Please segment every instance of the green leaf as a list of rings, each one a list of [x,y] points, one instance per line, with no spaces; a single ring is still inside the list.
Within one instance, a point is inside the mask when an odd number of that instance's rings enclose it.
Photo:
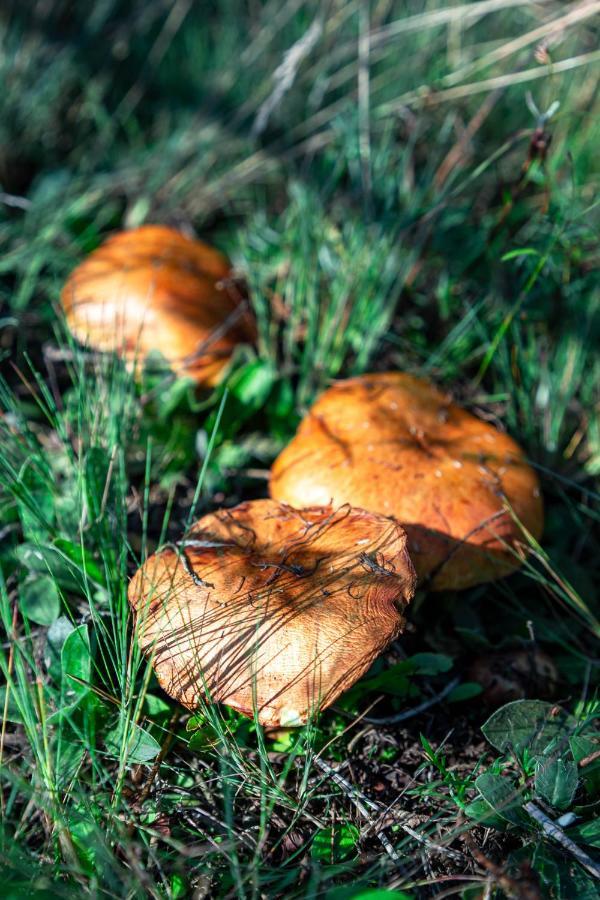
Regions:
[[[21,470],[20,481],[20,495],[18,501],[19,514],[24,534],[27,540],[38,541],[48,537],[48,531],[54,520],[54,492],[52,483],[38,469],[30,465]]]
[[[381,692],[402,698],[418,695],[418,690],[412,683],[409,676],[414,675],[423,675],[432,676],[446,672],[452,667],[453,662],[449,655],[425,652],[416,654],[403,661],[393,665],[378,674],[357,683],[345,696],[346,700],[354,701],[368,693]]]
[[[576,723],[564,710],[550,703],[534,700],[518,700],[507,704],[495,712],[482,727],[482,731],[489,743],[502,752],[512,749],[520,755],[527,749],[531,755],[541,755],[550,743],[560,737],[568,740],[569,732]]]
[[[164,719],[170,715],[172,707],[162,698],[153,694],[147,693],[144,699],[144,714],[154,719]]]
[[[187,882],[182,876],[178,874],[171,875],[171,894],[172,900],[180,900],[188,894]]]
[[[23,615],[30,620],[40,625],[49,626],[60,616],[60,598],[55,580],[50,575],[41,575],[25,582],[19,589],[19,606]]]
[[[579,763],[587,757],[600,750],[600,733],[595,732],[589,733],[582,733],[572,736],[569,741],[571,751],[576,762]]]
[[[450,692],[446,698],[446,702],[459,702],[469,700],[483,693],[481,685],[475,682],[466,682],[459,685]]]
[[[26,542],[16,548],[15,553],[18,560],[31,572],[51,576],[62,589],[81,593],[85,587],[85,583],[81,568],[81,564],[84,557],[79,546],[63,540],[57,540],[56,545],[32,543]],[[86,553],[87,573],[89,578],[104,586],[104,579],[103,574],[90,557]]]
[[[408,696],[411,689],[411,683],[406,673],[407,671],[406,662],[392,666],[374,677],[365,679],[354,685],[345,695],[345,700],[353,701],[369,693],[376,692],[382,692],[402,698]]]
[[[223,738],[212,725],[207,722],[200,728],[194,731],[189,740],[189,750],[196,752],[201,753],[213,750],[221,745]]]
[[[132,727],[130,723],[126,741],[127,764],[142,764],[153,760],[159,755],[161,748],[157,740],[143,728],[136,724]],[[107,734],[105,740],[106,751],[120,759],[122,751],[122,729],[119,725]]]
[[[63,539],[57,539],[54,543],[55,548],[63,553],[81,572],[101,586],[106,586],[105,576],[103,571],[96,563],[90,553],[77,543]]]
[[[415,674],[432,676],[449,671],[452,668],[453,662],[452,658],[445,654],[425,652],[415,654],[407,659],[406,663],[411,667]]]
[[[598,896],[597,884],[585,871],[582,867],[574,863],[570,857],[565,856],[564,852],[556,850],[547,843],[542,841],[535,848],[532,859],[534,869],[539,873],[544,890],[544,896],[577,900],[597,900]],[[528,858],[531,853],[530,848],[525,848],[524,857]]]
[[[573,826],[568,829],[568,836],[577,842],[583,842],[600,850],[600,818],[596,818],[591,821],[583,823],[579,825]]]
[[[46,647],[44,657],[44,661],[47,669],[52,678],[56,681],[60,681],[62,671],[61,658],[61,654],[62,648],[69,634],[74,630],[74,626],[70,620],[65,616],[60,616],[50,627],[46,634]]]
[[[7,701],[7,685],[0,685],[0,721],[4,720],[13,723],[21,724],[23,721],[19,708],[14,698],[14,690],[8,691],[8,704]]]
[[[55,752],[57,785],[64,788],[77,776],[83,759],[89,748],[77,736],[67,723],[63,723],[60,733],[60,740],[56,742]]]
[[[79,860],[88,874],[92,875],[96,869],[97,859],[97,844],[99,831],[96,823],[90,815],[84,812],[79,812],[71,815],[68,825],[70,835],[77,852]]]
[[[326,863],[333,863],[342,861],[354,855],[356,851],[356,846],[359,836],[359,829],[351,823],[317,830],[311,848],[311,854],[313,858]]]
[[[518,789],[511,780],[500,775],[487,772],[480,775],[475,781],[475,785],[482,797],[496,814],[514,824],[519,824],[523,821],[520,812],[521,799]]]
[[[171,423],[173,414],[180,409],[186,413],[190,406],[190,401],[193,402],[193,398],[196,385],[193,379],[187,377],[177,378],[177,379],[160,392],[160,402],[156,404],[156,414],[158,419],[162,422],[167,422]]]
[[[506,253],[501,257],[501,261],[505,262],[515,258],[519,258],[525,256],[539,256],[541,255],[538,250],[531,248],[523,248],[510,251]]]
[[[570,738],[570,748],[576,763],[579,764],[585,758],[590,756],[600,750],[600,733],[596,732],[575,735]],[[591,797],[595,797],[600,794],[600,758],[598,758],[587,765],[580,768],[579,773],[585,788],[587,792]]]
[[[60,722],[68,719],[84,700],[90,697],[91,659],[89,636],[87,625],[81,625],[70,632],[64,641],[60,652],[61,664],[61,678],[60,693],[57,699],[57,710],[49,717],[51,722]]]
[[[264,406],[277,379],[277,371],[267,360],[255,359],[249,362],[233,373],[222,390],[227,390],[227,400],[221,416],[219,431],[221,439],[230,438],[239,430],[240,426]],[[209,435],[216,422],[216,413],[212,413],[207,420],[204,428]]]
[[[61,652],[62,684],[62,697],[69,705],[77,702],[89,692],[89,684],[91,677],[91,657],[89,636],[87,625],[81,625],[70,633],[64,642]]]
[[[578,779],[577,765],[573,759],[567,758],[554,757],[549,759],[543,758],[537,762],[535,772],[535,789],[538,794],[551,805],[559,809],[567,809],[572,802],[577,787]]]
[[[282,378],[275,385],[270,395],[266,411],[267,412],[270,434],[284,440],[290,440],[298,424],[299,417],[296,411],[294,390],[290,381]]]
[[[506,830],[507,826],[507,821],[493,811],[489,803],[481,797],[464,806],[464,813],[471,819],[487,827],[492,827],[502,831]]]

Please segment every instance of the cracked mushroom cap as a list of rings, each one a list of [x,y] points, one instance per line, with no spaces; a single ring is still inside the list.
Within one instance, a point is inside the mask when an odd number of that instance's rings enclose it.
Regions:
[[[292,504],[347,503],[397,518],[408,534],[408,548],[420,582],[427,581],[431,590],[461,589],[506,575],[520,566],[520,559],[510,549],[523,540],[522,532],[507,508],[507,502],[517,518],[537,540],[543,527],[543,510],[538,479],[518,445],[511,438],[452,402],[451,398],[426,381],[401,373],[367,375],[335,384],[323,393],[301,424],[294,438],[274,463],[269,487],[272,498]]]
[[[200,518],[187,539],[175,548],[165,549],[150,557],[130,582],[128,597],[136,613],[137,637],[165,691],[191,710],[199,706],[202,697],[225,703],[251,717],[255,706],[260,723],[268,727],[303,724],[311,712],[327,707],[365,672],[373,661],[403,629],[403,609],[413,595],[416,577],[406,549],[406,534],[394,520],[358,509],[322,507],[299,510],[268,500],[256,500]]]
[[[116,351],[129,360],[144,359],[151,350],[158,350],[177,373],[191,375],[199,384],[212,385],[216,383],[236,344],[253,339],[253,329],[241,295],[232,282],[229,262],[219,252],[168,227],[149,225],[121,232],[107,240],[72,272],[60,294],[69,327],[76,339],[100,351]]]

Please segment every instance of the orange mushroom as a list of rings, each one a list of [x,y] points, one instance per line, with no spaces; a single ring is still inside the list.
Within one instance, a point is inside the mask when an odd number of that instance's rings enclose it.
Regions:
[[[144,359],[151,350],[158,350],[177,373],[190,375],[199,383],[211,386],[216,383],[236,344],[253,338],[253,328],[242,298],[231,280],[231,270],[227,259],[216,250],[171,228],[150,225],[114,234],[72,272],[61,293],[61,299],[71,331],[78,340],[100,351],[117,351],[131,361]]]
[[[452,402],[451,398],[426,381],[401,373],[367,375],[341,382],[326,390],[304,419],[291,443],[283,450],[272,468],[270,488],[272,498],[292,504],[351,504],[396,518],[407,531],[409,551],[420,582],[426,580],[431,590],[460,589],[506,575],[521,564],[513,548],[524,537],[516,519],[537,539],[543,527],[543,511],[538,478],[513,439]]]
[[[255,709],[260,723],[270,727],[303,724],[311,713],[328,706],[364,673],[378,654],[403,630],[403,609],[414,594],[415,574],[406,549],[406,534],[394,520],[357,509],[316,508],[297,510],[270,500],[255,500],[207,515],[198,521],[187,539],[176,547],[165,548],[148,559],[129,584],[129,600],[136,613],[138,639],[165,691],[191,710],[199,706],[202,697],[227,704],[251,717]]]

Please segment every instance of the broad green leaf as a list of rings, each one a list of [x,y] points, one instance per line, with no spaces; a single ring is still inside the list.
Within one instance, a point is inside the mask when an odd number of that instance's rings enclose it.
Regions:
[[[88,629],[86,625],[81,625],[72,631],[65,640],[61,652],[62,682],[62,694],[63,702],[69,705],[79,700],[89,692],[89,684],[91,677],[91,656]]]
[[[481,685],[475,682],[466,682],[459,685],[448,694],[446,701],[451,703],[469,700],[481,694],[482,690]]]
[[[597,752],[600,751],[600,732],[590,732],[573,735],[570,739],[569,744],[574,758],[577,763]]]
[[[148,716],[154,719],[168,717],[171,713],[172,707],[163,699],[153,694],[147,693],[144,699],[144,713]]]
[[[415,674],[426,675],[432,676],[449,671],[452,668],[453,662],[452,658],[445,654],[425,652],[415,654],[407,659],[406,662],[411,667]]]
[[[99,834],[98,826],[91,816],[86,813],[80,812],[72,814],[68,822],[68,826],[70,835],[78,854],[79,860],[88,874],[92,875],[96,871],[97,857],[97,845]]]
[[[264,406],[277,379],[277,371],[267,360],[255,359],[247,363],[231,375],[221,390],[227,390],[227,401],[221,416],[219,430],[221,439],[230,438],[237,432],[242,424]],[[208,435],[216,423],[217,415],[215,411],[208,419],[205,425],[205,429]]]
[[[559,738],[564,737],[565,743],[568,743],[569,733],[576,723],[564,710],[550,703],[534,700],[518,700],[507,704],[492,714],[482,727],[482,731],[489,743],[502,752],[512,749],[520,755],[526,749],[533,756],[542,754],[549,744]]]
[[[496,814],[514,824],[520,824],[522,820],[520,813],[521,797],[514,783],[507,777],[487,772],[482,774],[476,779],[475,784],[482,797]]]
[[[15,553],[18,560],[31,572],[51,576],[62,589],[81,593],[85,585],[82,569],[82,561],[84,557],[79,546],[63,539],[56,541],[55,545],[31,543],[26,542],[16,548]],[[104,586],[104,575],[88,554],[85,554],[86,570],[89,578]]]
[[[47,669],[52,678],[57,682],[60,680],[62,671],[61,660],[61,656],[62,648],[69,634],[74,630],[74,626],[70,620],[65,616],[60,616],[49,628],[46,634],[46,647],[44,657],[44,661]]]
[[[600,817],[590,821],[571,827],[567,831],[568,836],[577,842],[583,842],[600,850]]]
[[[545,891],[544,896],[548,895],[559,900],[598,900],[598,885],[570,856],[565,855],[563,851],[554,849],[548,842],[542,841],[536,845],[532,858],[530,848],[524,848],[524,859],[532,859],[534,869],[539,873],[542,883],[542,887]]]
[[[62,645],[60,656],[61,660],[60,693],[56,700],[58,709],[49,717],[51,722],[64,722],[72,715],[82,702],[91,697],[89,684],[91,677],[91,656],[88,630],[86,625],[81,625],[70,632]]]
[[[181,900],[188,895],[188,886],[186,880],[181,875],[175,874],[171,878],[171,882],[170,887],[172,900]]]
[[[346,824],[317,830],[311,848],[311,854],[313,858],[326,863],[333,863],[340,862],[356,854],[356,846],[359,836],[359,829],[352,824]]]
[[[20,518],[25,538],[36,542],[48,537],[48,531],[54,520],[54,492],[52,483],[38,469],[29,465],[21,471],[20,481],[21,495],[17,500]]]
[[[106,586],[104,573],[96,563],[90,553],[77,543],[63,539],[59,539],[54,542],[54,546],[68,558],[76,567],[80,572],[85,572],[86,576],[101,586]]]
[[[468,818],[472,819],[485,826],[495,828],[502,831],[507,828],[507,821],[493,811],[489,803],[481,797],[475,799],[464,807],[464,811]]]
[[[296,411],[294,390],[290,381],[282,378],[275,385],[269,397],[269,401],[266,409],[269,425],[269,432],[274,436],[281,439],[289,440],[293,434],[298,424],[298,415]]]
[[[570,748],[576,763],[578,764],[583,760],[592,755],[600,750],[600,733],[596,732],[581,734],[572,736],[570,740]],[[592,798],[596,798],[600,793],[600,758],[597,758],[590,763],[579,768],[579,773],[586,791]]]
[[[128,764],[141,764],[151,761],[159,755],[161,748],[156,739],[140,726],[136,724],[129,727],[125,747]],[[106,735],[105,742],[106,750],[110,753],[119,758],[123,750],[122,732],[121,727],[117,726]]]
[[[40,625],[49,626],[60,616],[60,598],[55,580],[49,575],[41,575],[25,582],[19,589],[19,606],[23,615],[30,620]]]
[[[572,758],[553,757],[548,759],[543,758],[537,762],[535,773],[535,789],[538,794],[551,805],[559,809],[567,809],[571,804],[577,787],[578,777],[577,765]]]
[[[402,663],[392,666],[374,677],[361,680],[347,692],[345,700],[353,700],[373,692],[381,692],[403,698],[407,696],[411,690],[412,686],[407,674],[406,663]]]
[[[424,652],[416,654],[401,662],[395,664],[374,676],[366,678],[356,684],[346,695],[345,699],[351,701],[363,696],[368,693],[381,692],[402,698],[418,695],[418,691],[409,676],[416,675],[424,675],[431,676],[446,672],[452,667],[453,661],[448,655]]]
[[[55,752],[57,783],[59,787],[66,787],[72,780],[76,778],[83,759],[87,751],[85,744],[63,720],[63,726],[60,730],[60,739],[56,742]]]
[[[216,730],[210,723],[206,722],[202,727],[194,731],[189,740],[189,749],[195,752],[202,753],[216,748],[220,746],[222,742],[222,738]]]

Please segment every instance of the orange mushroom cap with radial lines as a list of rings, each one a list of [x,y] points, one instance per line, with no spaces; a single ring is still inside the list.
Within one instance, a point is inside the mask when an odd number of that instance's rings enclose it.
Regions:
[[[363,376],[338,383],[325,391],[302,422],[294,439],[282,452],[272,467],[270,489],[272,498],[292,504],[348,503],[396,518],[407,531],[409,551],[419,580],[433,590],[460,589],[507,575],[521,564],[514,546],[525,539],[516,518],[537,540],[543,528],[543,509],[538,480],[519,446],[507,435],[463,409],[429,382],[399,372]]]
[[[413,595],[416,577],[406,549],[406,534],[394,520],[358,509],[315,508],[296,510],[270,500],[255,500],[202,517],[179,547],[164,549],[148,559],[129,584],[129,601],[135,610],[138,639],[166,692],[192,710],[205,698],[225,703],[251,717],[255,709],[260,723],[268,727],[303,724],[311,713],[328,706],[366,671],[374,659],[403,629],[402,611]]]
[[[80,341],[99,351],[116,351],[131,361],[144,359],[151,350],[158,350],[177,373],[189,375],[201,384],[214,385],[237,343],[252,340],[254,332],[244,299],[232,280],[229,262],[218,251],[171,228],[149,225],[116,234],[107,240],[72,272],[61,293],[61,300],[71,332]]]

